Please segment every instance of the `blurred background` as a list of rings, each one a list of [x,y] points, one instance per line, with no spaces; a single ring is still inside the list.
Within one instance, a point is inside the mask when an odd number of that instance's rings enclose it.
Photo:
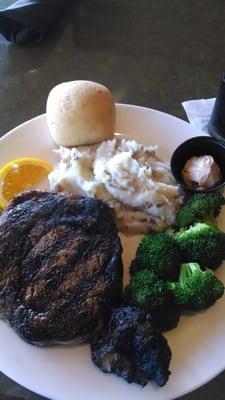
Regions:
[[[219,81],[224,69],[224,2],[220,0],[138,0],[109,0],[75,0],[56,28],[43,43],[20,47],[8,43],[0,35],[0,111],[1,115],[0,132],[3,133],[22,122],[45,111],[46,98],[50,89],[57,83],[65,80],[86,79],[101,82],[110,88],[118,102],[136,104],[154,108],[185,118],[181,105],[181,101],[190,99],[215,97]],[[0,0],[0,6],[13,2]]]

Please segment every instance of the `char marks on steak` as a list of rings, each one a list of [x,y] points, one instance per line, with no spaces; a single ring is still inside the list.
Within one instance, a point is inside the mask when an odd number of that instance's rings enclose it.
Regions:
[[[86,197],[68,196],[61,193],[53,193],[42,191],[31,191],[22,194],[13,199],[0,218],[0,313],[23,339],[31,343],[40,344],[50,344],[73,340],[88,340],[95,335],[105,318],[109,316],[112,307],[120,304],[122,292],[122,273],[121,246],[114,220],[113,211],[102,201]]]
[[[94,337],[91,345],[92,359],[96,366],[106,373],[114,373],[123,378],[130,383],[134,382],[144,386],[152,380],[159,386],[165,385],[170,375],[169,367],[171,358],[171,351],[165,338],[157,328],[156,330],[151,316],[143,310],[133,306],[124,306],[114,310],[105,332],[101,333],[100,337]]]

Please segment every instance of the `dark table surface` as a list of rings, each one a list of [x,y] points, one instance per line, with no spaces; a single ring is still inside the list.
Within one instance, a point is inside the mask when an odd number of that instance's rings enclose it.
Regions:
[[[77,0],[46,42],[24,47],[16,47],[7,43],[0,35],[0,135],[4,134],[13,127],[45,111],[46,98],[50,89],[60,81],[83,79],[101,82],[110,88],[117,102],[135,104],[155,108],[185,119],[185,115],[180,101],[191,99],[215,97],[221,74],[225,71],[225,25],[224,21],[225,5],[223,0],[98,0]],[[182,400],[225,400],[225,372],[211,382],[194,392],[182,397]],[[4,376],[0,374],[0,400],[17,399],[44,399],[22,388]]]

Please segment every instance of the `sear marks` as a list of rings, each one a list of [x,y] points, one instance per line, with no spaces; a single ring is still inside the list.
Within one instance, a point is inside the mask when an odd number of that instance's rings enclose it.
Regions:
[[[112,307],[120,305],[122,290],[122,266],[121,255],[122,249],[115,224],[113,211],[102,201],[85,197],[67,196],[63,194],[40,191],[31,191],[22,194],[13,199],[0,217],[0,313],[23,339],[31,343],[44,345],[73,340],[88,340],[100,329],[104,321],[108,319]]]
[[[91,345],[92,359],[98,368],[107,373],[114,373],[123,378],[130,383],[134,382],[143,386],[152,380],[159,386],[165,385],[170,375],[169,367],[171,356],[171,352],[166,340],[160,332],[153,325],[151,316],[144,311],[132,306],[126,306],[114,310],[111,317],[107,330],[101,336],[94,338]]]

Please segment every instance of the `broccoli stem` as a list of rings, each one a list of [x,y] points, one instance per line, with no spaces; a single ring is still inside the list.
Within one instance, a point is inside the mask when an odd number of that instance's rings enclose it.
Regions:
[[[198,263],[194,262],[191,262],[187,263],[182,263],[181,266],[179,281],[182,284],[186,283],[186,280],[189,278],[195,273],[195,274],[200,272],[200,273],[202,272],[200,268]]]
[[[197,263],[182,263],[181,266],[179,281],[184,281],[191,276],[192,271],[195,267],[195,264]],[[192,265],[192,269],[191,267]]]

